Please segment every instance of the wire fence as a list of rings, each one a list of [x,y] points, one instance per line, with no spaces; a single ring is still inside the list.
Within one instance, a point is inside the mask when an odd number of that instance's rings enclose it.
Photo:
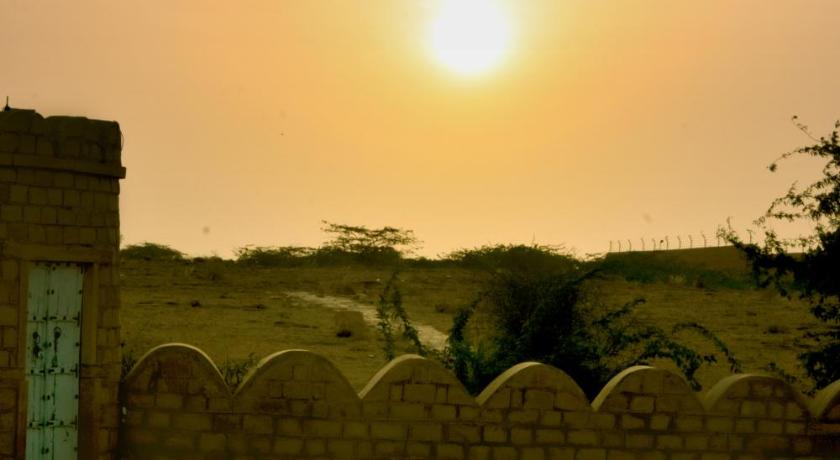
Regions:
[[[625,239],[610,240],[608,253],[620,252],[629,252],[662,251],[688,249],[731,246],[723,237],[716,232],[714,235],[707,235],[704,231],[697,234],[688,234],[666,235],[662,237],[642,237],[634,239],[629,238]],[[748,228],[745,232],[748,236],[743,240],[751,244],[757,242],[755,238],[757,234],[754,230]]]

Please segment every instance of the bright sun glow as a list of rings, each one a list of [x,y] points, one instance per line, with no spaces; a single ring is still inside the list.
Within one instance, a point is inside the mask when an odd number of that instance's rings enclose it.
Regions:
[[[511,31],[508,19],[501,7],[493,0],[442,0],[438,14],[431,25],[430,36],[431,51],[442,64],[456,73],[466,76],[471,76],[483,73],[495,67],[507,52],[511,36]]]

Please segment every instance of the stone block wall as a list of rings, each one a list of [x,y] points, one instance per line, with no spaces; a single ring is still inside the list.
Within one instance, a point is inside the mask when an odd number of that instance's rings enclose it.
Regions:
[[[25,320],[28,269],[36,262],[66,262],[82,264],[85,268],[82,319],[79,419],[79,458],[110,458],[117,441],[118,424],[117,401],[120,366],[118,259],[119,221],[118,207],[119,179],[126,175],[121,163],[121,132],[117,123],[74,117],[44,117],[31,110],[0,111],[0,459],[23,458],[26,429]]]
[[[399,357],[380,370],[358,396],[329,360],[301,349],[280,352],[263,359],[238,388],[228,389],[215,365],[200,350],[180,343],[159,346],[140,359],[123,384],[124,421],[121,436],[121,459],[440,459],[463,460],[699,460],[840,459],[840,381],[822,391],[813,401],[805,399],[779,378],[755,375],[734,375],[719,382],[702,401],[691,391],[682,377],[663,370],[641,366],[630,368],[613,378],[591,404],[576,383],[561,370],[537,363],[524,363],[507,370],[475,398],[467,394],[461,384],[438,363],[413,355]]]

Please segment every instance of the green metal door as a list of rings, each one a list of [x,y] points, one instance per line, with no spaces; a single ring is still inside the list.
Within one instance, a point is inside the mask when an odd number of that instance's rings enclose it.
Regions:
[[[28,384],[26,459],[77,460],[79,375],[80,365],[80,341],[82,293],[84,268],[76,264],[39,263],[34,266],[29,274],[27,313],[27,326],[26,369]]]

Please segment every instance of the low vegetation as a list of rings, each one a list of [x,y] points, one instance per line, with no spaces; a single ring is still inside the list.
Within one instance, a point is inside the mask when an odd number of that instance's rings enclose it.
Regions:
[[[124,257],[121,263],[124,357],[139,356],[153,346],[168,342],[187,342],[204,350],[224,369],[230,367],[229,383],[235,384],[256,359],[282,349],[304,348],[330,357],[358,390],[392,355],[421,352],[450,366],[474,392],[505,364],[492,369],[496,323],[506,324],[509,338],[520,334],[526,316],[547,314],[545,308],[530,310],[527,293],[535,286],[544,286],[534,293],[545,306],[564,296],[560,278],[535,276],[539,273],[581,274],[594,270],[599,271],[580,284],[580,310],[550,313],[586,325],[569,343],[556,343],[554,347],[575,356],[594,350],[605,358],[581,360],[585,367],[594,371],[592,379],[571,368],[558,351],[527,355],[518,347],[505,363],[527,358],[550,362],[585,382],[590,394],[614,371],[631,362],[647,362],[679,372],[696,369],[691,376],[704,389],[732,371],[730,356],[737,356],[744,371],[774,372],[796,380],[799,388],[810,389],[811,381],[797,366],[796,356],[814,344],[801,336],[803,330],[820,331],[820,322],[808,315],[807,304],[749,285],[729,284],[699,286],[683,268],[685,264],[730,275],[745,261],[731,257],[732,248],[715,248],[669,253],[685,263],[665,265],[659,276],[643,281],[633,277],[632,271],[599,266],[599,260],[579,261],[554,248],[502,246],[459,251],[442,259],[418,263],[418,258],[400,258],[398,278],[391,279],[395,266],[375,263],[338,265],[301,264],[293,253],[280,265],[214,258]],[[338,337],[334,331],[332,299],[346,299],[374,310],[379,307],[391,321],[391,348],[384,334]],[[500,280],[501,272],[515,273],[529,268],[534,277],[508,280],[508,292],[517,292],[523,306],[521,319],[494,317],[489,283]],[[407,325],[428,325],[450,334],[449,350],[436,351],[413,339]],[[680,323],[701,324],[732,351],[725,353],[700,330]],[[304,291],[325,301],[319,304],[295,295]],[[530,336],[537,345],[542,333],[538,327]],[[592,339],[592,345],[581,346],[579,338]],[[669,358],[668,354],[683,356],[681,363]]]

